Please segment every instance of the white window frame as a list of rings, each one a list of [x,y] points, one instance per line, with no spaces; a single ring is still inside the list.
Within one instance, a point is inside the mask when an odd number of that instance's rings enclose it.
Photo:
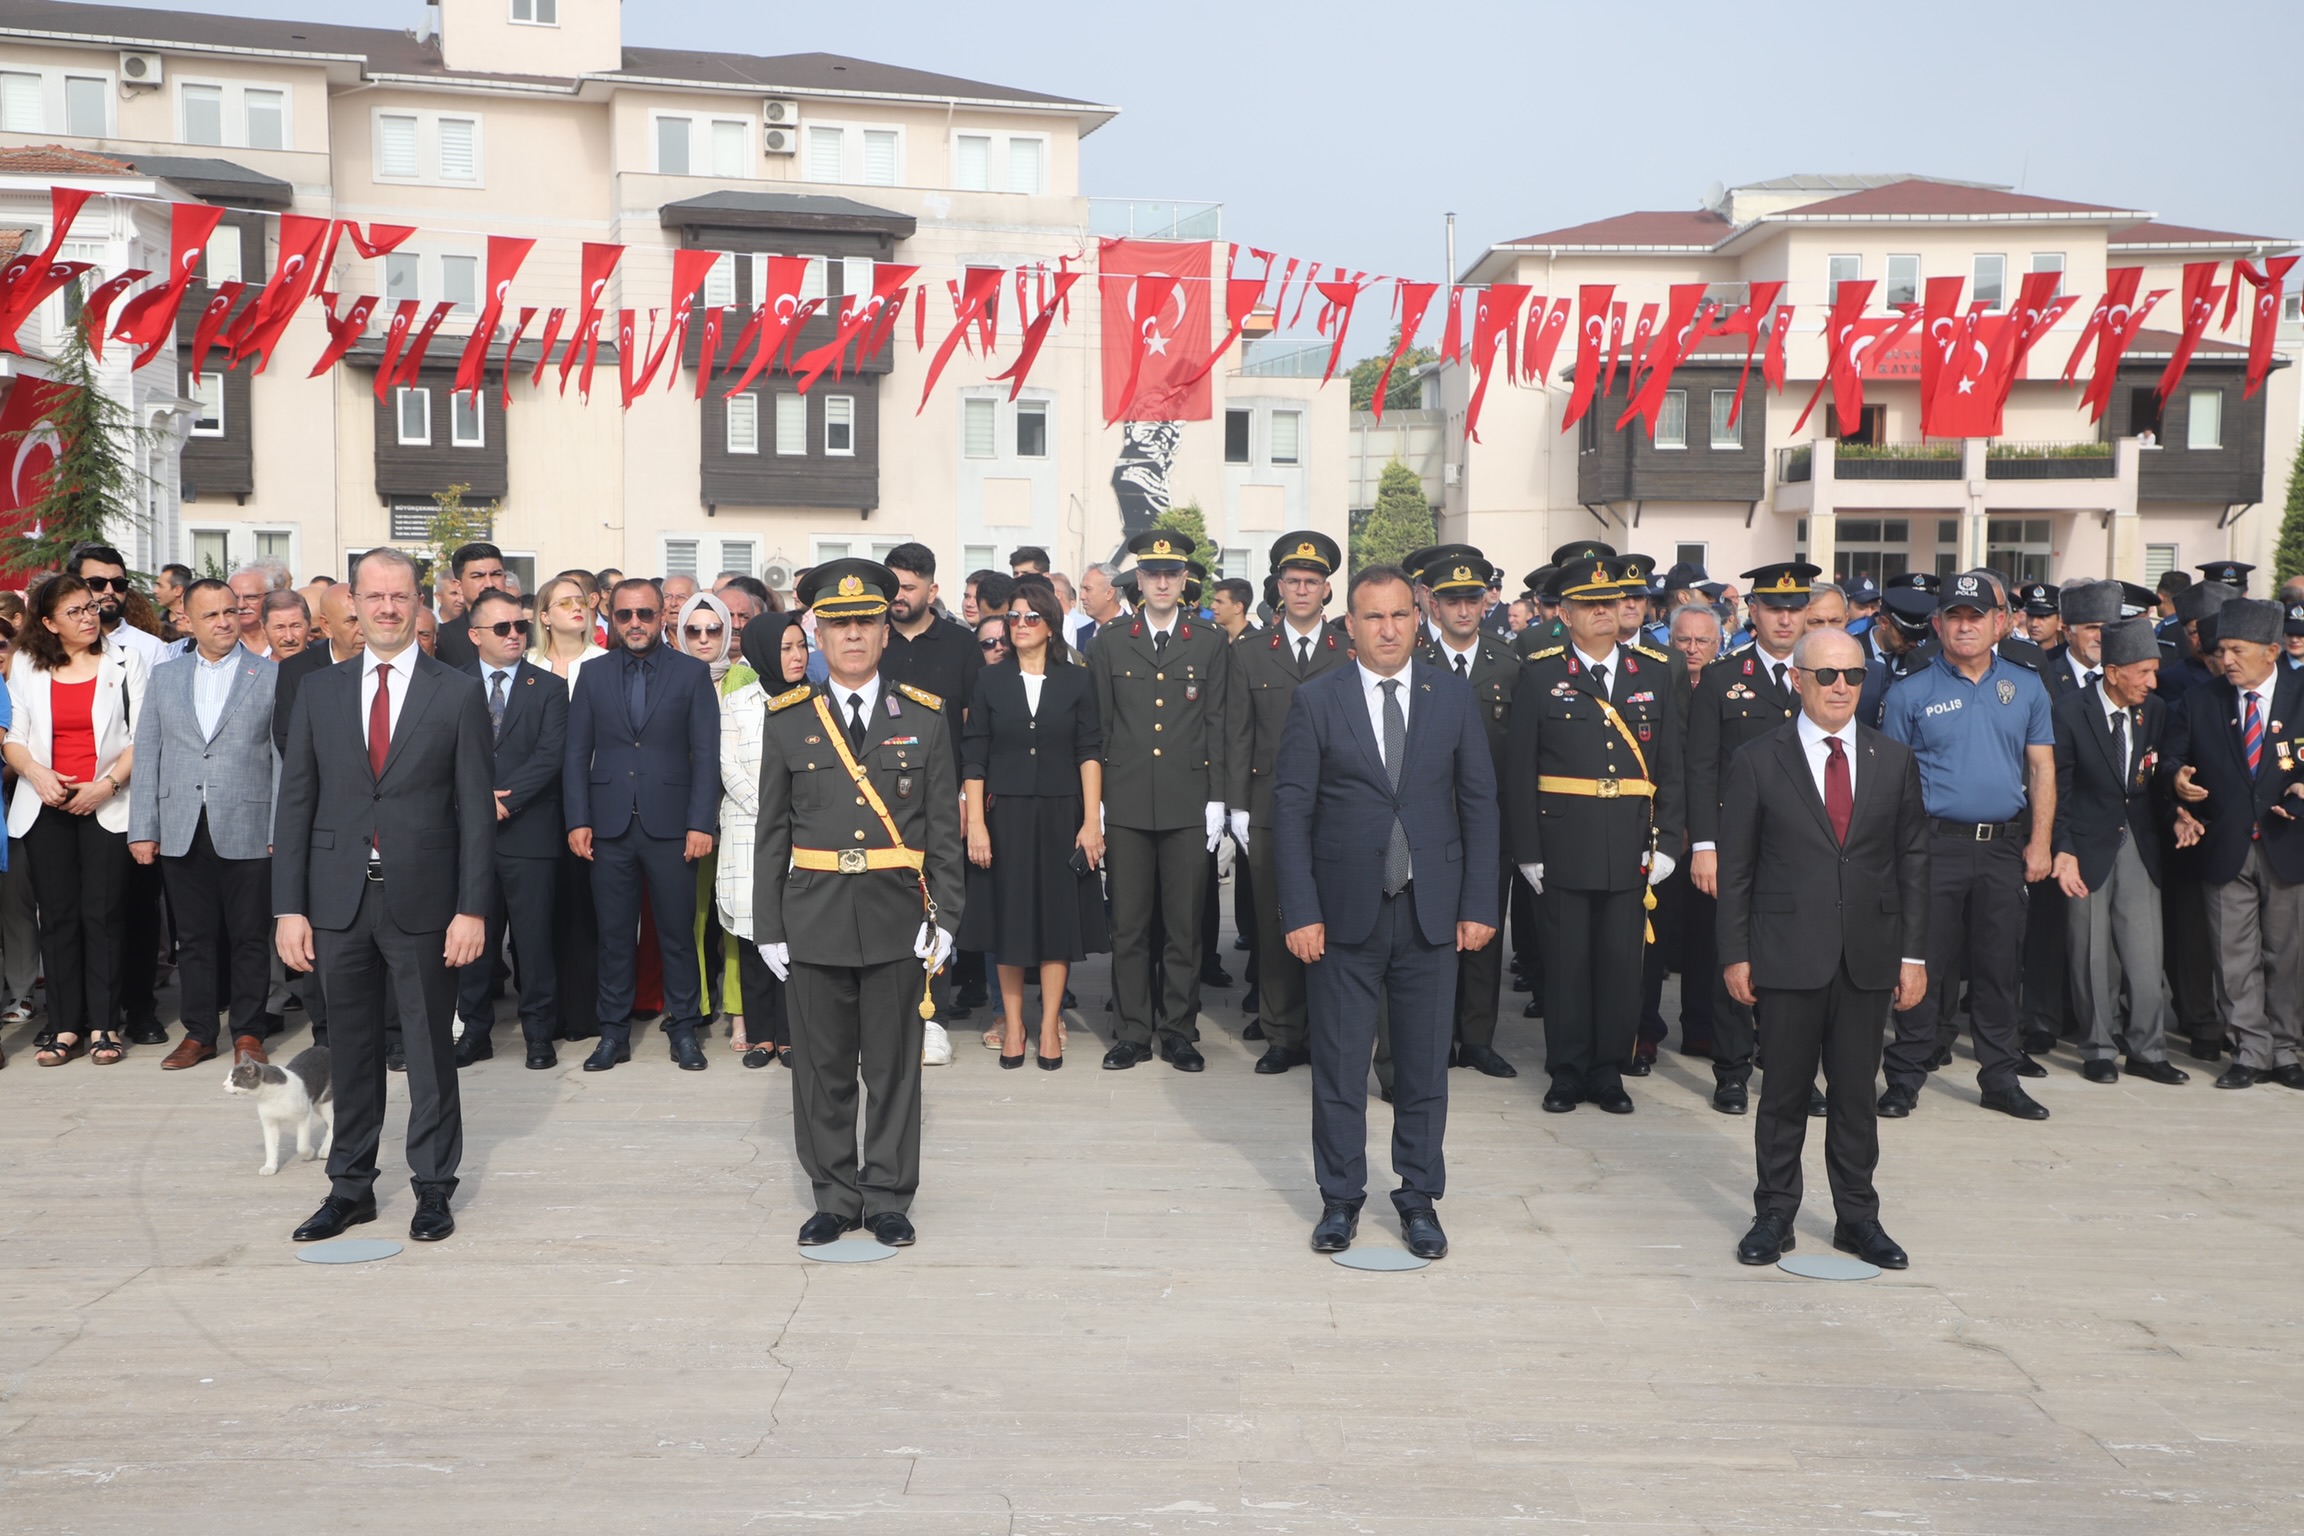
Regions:
[[[1743,416],[1738,414],[1733,426],[1725,426],[1722,414],[1723,401],[1728,402],[1728,409],[1732,410],[1736,392],[1732,389],[1713,389],[1710,393],[1710,414],[1708,426],[1708,445],[1712,450],[1739,451],[1743,448]]]
[[[696,129],[698,120],[693,114],[657,111],[649,113],[650,149],[650,164],[653,174],[691,176],[696,174]],[[662,133],[667,121],[682,124],[687,140],[686,166],[678,171],[667,169],[664,163]]]
[[[1905,302],[1920,304],[1924,291],[1924,263],[1920,253],[1895,252],[1887,254],[1885,270],[1881,291],[1883,305],[1892,308],[1898,302],[1893,294],[1897,283],[1896,271],[1898,262],[1911,262],[1910,296]]]
[[[371,181],[381,185],[413,185],[482,190],[486,187],[485,115],[475,111],[418,110],[401,107],[376,107],[371,109]],[[443,118],[469,122],[472,126],[473,178],[448,178],[441,173],[439,127]],[[407,175],[388,174],[383,167],[381,121],[387,117],[413,119],[415,173]]]
[[[981,462],[999,459],[999,415],[997,398],[989,395],[962,396],[960,403],[961,422],[960,445],[963,459]],[[972,446],[971,418],[984,422],[981,452]]]
[[[803,303],[812,299],[826,299],[828,295],[828,274],[830,258],[808,255],[797,297]]]
[[[997,137],[988,133],[955,130],[951,136],[948,152],[951,163],[951,182],[954,190],[990,192],[996,181],[993,166],[993,152]],[[980,187],[969,186],[962,181],[960,171],[960,149],[962,141],[981,140],[984,144],[984,184]]]
[[[710,151],[711,169],[707,174],[720,178],[754,178],[757,170],[756,153],[753,147],[757,126],[748,119],[725,117],[702,118]],[[738,149],[736,169],[723,169],[719,164],[720,128],[733,128]]]
[[[857,422],[856,397],[845,395],[829,395],[825,397],[823,452],[826,457],[854,457],[856,453]],[[833,434],[836,427],[845,429],[848,441],[846,447],[834,447]]]
[[[901,128],[894,125],[877,126],[867,125],[858,132],[858,153],[856,185],[893,187],[903,185],[904,157],[904,136]],[[887,181],[873,181],[869,174],[869,141],[873,135],[887,134],[893,142],[890,154],[889,175]]]
[[[1271,410],[1266,435],[1268,462],[1275,467],[1298,468],[1304,463],[1306,413],[1302,409],[1289,408]],[[1283,459],[1279,453],[1279,423],[1282,417],[1295,417],[1295,456]]]
[[[476,319],[483,296],[485,277],[482,258],[475,253],[448,251],[437,253],[436,260],[440,280],[437,291],[440,301],[451,302],[456,306],[449,312],[454,319]],[[451,295],[446,279],[449,271],[449,263],[459,260],[469,263],[472,276],[471,299],[468,304]]]
[[[556,28],[560,25],[557,18],[557,0],[508,0],[508,20],[513,25]],[[540,12],[549,6],[553,13],[550,20],[541,19]],[[524,18],[520,13],[523,8],[529,9],[530,15]]]
[[[1987,312],[2001,312],[2007,308],[2009,287],[2007,257],[2002,253],[1976,252],[1972,257],[1971,302],[1982,300],[1984,263],[1996,260],[1999,264],[1998,293],[1996,297],[1987,302]]]
[[[1837,303],[1838,287],[1842,281],[1862,281],[1862,256],[1858,253],[1828,253],[1826,265],[1826,304]],[[1843,274],[1835,269],[1842,263],[1853,263],[1853,270]]]
[[[708,307],[727,307],[736,304],[736,253],[720,252],[707,272],[701,290],[701,303]]]
[[[186,536],[186,554],[198,577],[207,575],[208,560],[202,556],[200,546],[203,539],[221,540],[223,554],[214,558],[215,568],[227,573],[232,566],[230,529],[225,527],[187,525],[184,531]]]
[[[233,147],[230,83],[221,80],[195,77],[179,77],[175,83],[177,142],[186,146],[209,147]],[[190,95],[194,90],[215,91],[217,118],[217,137],[213,140],[195,140],[190,136],[188,107]]]
[[[395,431],[397,445],[404,447],[428,447],[432,445],[431,421],[429,407],[430,388],[425,387],[397,386],[394,396]],[[422,416],[424,431],[422,437],[412,437],[407,434],[408,417],[407,412],[411,397],[422,396],[423,403]]]
[[[808,398],[795,392],[777,392],[771,396],[775,403],[772,413],[774,454],[778,457],[804,458],[808,456]],[[797,431],[792,435],[798,446],[787,447],[787,416],[796,418]],[[786,401],[794,402],[792,406],[787,406]]]
[[[383,302],[393,305],[406,298],[414,298],[421,301],[426,290],[423,275],[423,262],[421,253],[404,249],[400,249],[380,255]],[[414,292],[393,293],[391,277],[396,263],[404,263],[415,272]]]
[[[77,80],[85,80],[98,85],[101,99],[100,107],[102,120],[94,137],[109,137],[113,135],[116,116],[117,83],[114,75],[74,70],[61,71],[60,101],[63,111],[63,134],[68,137],[87,137],[92,135],[77,134],[70,123],[70,85]]]
[[[486,448],[485,406],[481,391],[451,392],[451,448]],[[471,411],[472,434],[467,436],[459,413],[467,408]]]
[[[846,184],[849,180],[847,166],[849,150],[847,125],[843,123],[820,123],[810,121],[802,123],[805,141],[802,147],[802,179],[815,184]],[[818,174],[820,138],[831,135],[837,145],[832,157],[835,163],[833,174],[827,176]]]
[[[1043,462],[1053,457],[1052,449],[1054,425],[1053,401],[1045,398],[1024,398],[1017,401],[1013,410],[1014,419],[1011,441],[1014,448],[1014,457],[1025,462]],[[1023,421],[1027,415],[1037,416],[1041,422],[1042,444],[1040,454],[1028,454],[1023,451],[1021,432]]]
[[[195,386],[187,371],[183,393],[201,405],[189,433],[194,438],[222,439],[228,432],[223,374],[213,367],[203,373]],[[203,422],[213,420],[213,426],[203,426]]]
[[[2187,391],[2185,444],[2187,451],[2221,451],[2225,446],[2222,434],[2225,391],[2219,386],[2192,387]],[[2214,399],[2214,440],[2204,442],[2200,440],[2201,402],[2205,399]]]
[[[285,85],[243,85],[237,93],[240,109],[240,147],[291,151],[295,146],[292,124],[293,91]],[[280,142],[277,146],[255,146],[252,142],[249,124],[248,99],[251,92],[259,92],[279,98]]]
[[[803,136],[796,179],[819,184],[908,186],[908,136],[906,124],[898,122],[842,119],[838,120],[807,118],[802,123]],[[893,181],[888,183],[866,182],[864,174],[865,134],[886,131],[895,134]],[[838,177],[819,176],[816,171],[815,133],[819,130],[837,131],[840,135]]]
[[[728,396],[725,402],[724,426],[724,451],[731,455],[741,454],[757,457],[760,453],[759,426],[759,396],[749,390]],[[749,438],[749,442],[739,442],[739,423]]]
[[[1042,133],[1012,133],[1003,136],[1002,150],[1004,162],[998,186],[1012,195],[1027,196],[1048,196],[1051,179],[1052,137]],[[1028,193],[1014,186],[1014,146],[1020,142],[1031,142],[1039,147],[1039,186]]]
[[[48,79],[41,70],[9,69],[0,73],[10,79],[22,79],[30,82],[33,95],[33,107],[38,120],[38,126],[4,130],[12,132],[41,133],[48,131],[46,126],[51,120]]]
[[[2052,297],[2062,295],[2067,267],[2066,253],[2061,251],[2049,252],[2032,252],[2028,261],[2028,272],[2035,274],[2051,270],[2058,275],[2058,282]],[[2053,266],[2044,266],[2043,262],[2053,261]]]
[[[295,530],[281,527],[259,527],[250,530],[256,559],[278,559],[294,567],[302,563],[296,556],[297,545]],[[275,540],[278,545],[269,548]]]
[[[695,579],[700,577],[703,540],[701,535],[679,535],[667,534],[660,539],[661,568],[666,576],[685,575]],[[674,552],[676,547],[684,550],[685,554],[676,558]],[[672,622],[677,623],[677,614],[670,616]]]
[[[1687,444],[1687,390],[1665,390],[1656,421],[1656,428],[1652,443],[1653,448],[1665,451],[1685,451]],[[1676,437],[1667,438],[1665,428],[1673,413],[1676,404],[1678,413],[1678,431]]]
[[[380,184],[416,184],[421,180],[423,165],[423,114],[415,112],[377,110],[371,113],[371,180]],[[382,123],[388,119],[397,122],[404,119],[409,123],[409,147],[410,169],[406,174],[385,170],[386,148],[382,139]]]
[[[245,244],[246,232],[240,226],[220,222],[212,232],[202,254],[202,269],[206,284],[213,288],[225,282],[244,281],[246,258]],[[230,250],[231,260],[221,264],[217,259],[220,247]]]

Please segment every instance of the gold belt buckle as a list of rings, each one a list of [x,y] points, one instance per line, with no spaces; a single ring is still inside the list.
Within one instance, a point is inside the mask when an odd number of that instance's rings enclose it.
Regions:
[[[846,875],[860,874],[866,872],[868,868],[866,850],[859,848],[845,848],[837,851],[837,872]]]
[[[1620,797],[1620,784],[1618,778],[1606,777],[1595,780],[1597,798],[1611,799]]]

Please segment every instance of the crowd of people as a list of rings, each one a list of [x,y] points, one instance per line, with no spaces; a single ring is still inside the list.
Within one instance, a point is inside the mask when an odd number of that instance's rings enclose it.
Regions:
[[[1261,586],[1206,571],[1187,536],[1154,528],[1073,582],[1036,547],[969,575],[949,605],[925,545],[805,571],[787,595],[740,571],[711,580],[569,569],[526,591],[495,545],[468,543],[431,576],[394,551],[371,552],[344,583],[260,561],[219,580],[169,565],[142,591],[118,550],[90,543],[21,599],[2,593],[9,835],[0,880],[0,1022],[37,1022],[37,1063],[114,1065],[150,1045],[171,1072],[223,1055],[260,1065],[296,1010],[339,1052],[331,1228],[370,1212],[384,1071],[412,1074],[411,1162],[433,1235],[445,1235],[458,1143],[456,1072],[492,1058],[499,999],[512,998],[527,1067],[550,1070],[575,1040],[591,1073],[628,1063],[633,1029],[655,1020],[678,1069],[703,1071],[722,1044],[747,1067],[787,1066],[825,1241],[862,1223],[904,1242],[918,1156],[918,1067],[951,1059],[943,1024],[989,1012],[981,1039],[1003,1068],[1064,1065],[1072,966],[1111,953],[1107,1071],[1155,1061],[1198,1073],[1202,989],[1226,987],[1216,900],[1229,870],[1258,1074],[1314,1068],[1325,1200],[1353,1215],[1346,1102],[1370,1062],[1427,1216],[1450,1066],[1516,1077],[1495,1041],[1507,984],[1543,1026],[1546,1111],[1628,1113],[1668,1038],[1663,981],[1679,972],[1679,1051],[1711,1063],[1713,1108],[1744,1115],[1763,1066],[1759,1113],[1762,1234],[1797,1208],[1799,1121],[1825,1115],[1834,1188],[1858,1251],[1887,1252],[1868,1198],[1874,1117],[1912,1114],[1967,1023],[1983,1106],[2028,1121],[2049,1114],[2022,1086],[2067,1041],[2084,1078],[2182,1084],[2175,1038],[2229,1090],[2304,1079],[2304,582],[2261,602],[2228,560],[2142,588],[2115,581],[2020,582],[1993,570],[1824,581],[1815,566],[1780,561],[1726,583],[1590,542],[1566,545],[1507,602],[1501,571],[1469,545],[1438,545],[1356,578],[1338,617],[1343,551],[1315,530],[1283,535]],[[1855,754],[1854,791],[1819,764],[1815,811],[1846,849],[1886,741],[1909,756],[1926,824],[1919,913],[1881,893],[1869,930],[1903,937],[1905,974],[1852,991],[1882,1005],[1868,1048],[1773,1029],[1753,943],[1830,882],[1821,864],[1771,890],[1736,766],[1803,719]],[[1365,998],[1305,914],[1324,780],[1311,697],[1340,696],[1358,675],[1366,709],[1337,717],[1391,773],[1394,843],[1345,827],[1379,915],[1436,888],[1397,767],[1430,708],[1486,745],[1484,772],[1453,781],[1463,906],[1444,989],[1397,955],[1371,966]],[[404,758],[432,795],[395,807],[386,789]],[[1402,975],[1418,977],[1410,1019],[1379,1003]],[[173,1039],[157,1008],[171,966],[180,1000]],[[377,806],[358,833],[341,813],[355,787]],[[874,1120],[857,1152],[859,1066]],[[1437,1057],[1425,1013],[1446,1005]]]

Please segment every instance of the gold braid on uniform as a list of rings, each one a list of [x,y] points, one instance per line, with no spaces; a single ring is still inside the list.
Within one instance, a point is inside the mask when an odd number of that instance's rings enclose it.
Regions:
[[[813,693],[813,686],[809,684],[802,684],[769,699],[766,708],[771,714],[807,700]]]

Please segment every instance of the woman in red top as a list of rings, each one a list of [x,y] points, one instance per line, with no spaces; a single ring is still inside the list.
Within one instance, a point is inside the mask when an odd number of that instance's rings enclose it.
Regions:
[[[56,575],[35,589],[19,649],[9,668],[10,719],[4,754],[20,778],[7,816],[11,836],[22,838],[38,907],[49,989],[48,1042],[35,1059],[43,1066],[61,1065],[86,1049],[95,1064],[116,1064],[126,1050],[113,1026],[118,1000],[124,897],[130,861],[126,844],[126,788],[133,763],[132,722],[140,717],[146,665],[140,654],[105,645],[98,599],[79,578]]]

